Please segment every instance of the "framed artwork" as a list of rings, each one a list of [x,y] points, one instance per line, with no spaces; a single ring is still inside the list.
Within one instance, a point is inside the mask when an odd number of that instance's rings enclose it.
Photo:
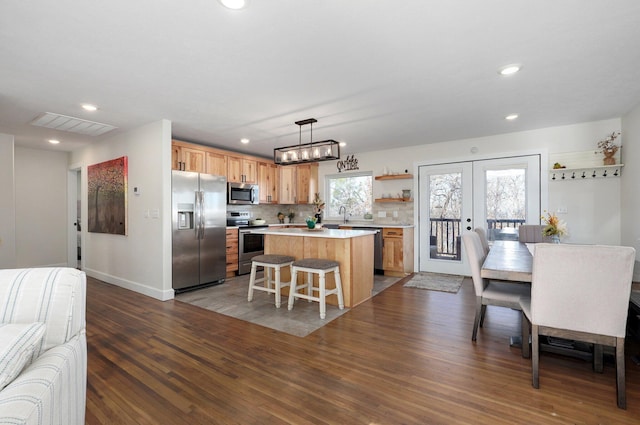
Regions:
[[[127,156],[88,166],[87,178],[88,188],[88,232],[127,235],[127,181],[128,167]]]

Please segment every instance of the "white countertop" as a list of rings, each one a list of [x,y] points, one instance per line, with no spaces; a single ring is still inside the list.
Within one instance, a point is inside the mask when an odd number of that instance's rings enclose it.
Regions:
[[[337,225],[341,227],[364,228],[412,228],[416,226],[409,224],[377,224],[355,223],[349,223],[349,222],[345,224],[343,223],[326,223],[332,225]],[[288,223],[283,224],[279,223],[275,224],[269,224],[270,227],[279,227],[293,225],[301,226],[305,225],[303,222],[290,224]],[[321,223],[325,224],[325,222]]]
[[[279,228],[274,226],[270,228],[262,228],[252,229],[250,233],[255,233],[269,235],[294,236],[327,238],[344,239],[376,234],[376,231],[366,230],[354,230],[332,229],[328,229],[322,228],[318,229],[296,228]]]

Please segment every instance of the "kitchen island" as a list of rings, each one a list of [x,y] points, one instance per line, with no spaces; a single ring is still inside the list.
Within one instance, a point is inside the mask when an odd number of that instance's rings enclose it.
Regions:
[[[251,231],[255,233],[264,234],[264,254],[292,255],[296,260],[306,258],[320,258],[338,261],[340,265],[340,269],[345,307],[353,307],[371,298],[372,294],[374,275],[374,231],[360,230],[288,228],[259,228]],[[327,276],[326,288],[335,288],[333,273]],[[327,298],[327,303],[337,305],[337,296],[332,295]],[[283,271],[282,281],[290,280],[289,271]],[[288,287],[283,289],[283,295],[288,295]],[[298,280],[302,281],[303,276],[298,275]]]

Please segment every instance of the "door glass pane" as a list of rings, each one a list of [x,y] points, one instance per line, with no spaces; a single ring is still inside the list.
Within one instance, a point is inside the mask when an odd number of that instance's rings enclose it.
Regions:
[[[486,170],[486,200],[487,236],[488,240],[518,240],[518,229],[520,225],[526,222],[526,169],[522,168],[512,169]]]
[[[460,260],[460,245],[462,198],[462,172],[454,172],[453,173],[433,174],[429,176],[429,211],[430,233],[430,258],[446,260]]]

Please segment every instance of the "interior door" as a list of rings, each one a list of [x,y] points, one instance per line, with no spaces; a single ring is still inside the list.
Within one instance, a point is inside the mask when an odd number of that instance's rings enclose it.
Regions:
[[[418,184],[419,198],[419,237],[420,241],[419,256],[420,271],[426,271],[451,274],[464,274],[468,267],[466,257],[462,255],[462,247],[461,237],[466,228],[472,229],[473,199],[473,188],[472,184],[473,170],[472,162],[457,163],[423,166],[419,167],[419,180]]]

